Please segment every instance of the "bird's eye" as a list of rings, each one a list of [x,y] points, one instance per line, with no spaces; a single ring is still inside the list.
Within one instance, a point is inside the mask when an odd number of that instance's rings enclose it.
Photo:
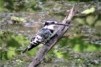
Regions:
[[[50,23],[46,22],[45,23],[44,25],[48,25]]]
[[[52,24],[55,24],[55,22],[52,22]]]
[[[46,21],[44,25],[56,24],[55,23],[57,22],[53,21]]]

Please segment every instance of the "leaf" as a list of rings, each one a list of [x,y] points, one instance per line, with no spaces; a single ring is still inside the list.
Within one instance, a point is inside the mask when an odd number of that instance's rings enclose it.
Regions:
[[[85,24],[85,19],[83,18],[76,18],[75,17],[74,22],[78,22],[80,24]]]
[[[97,15],[90,15],[86,17],[86,21],[89,25],[93,25],[98,17]]]
[[[13,58],[16,54],[15,50],[17,50],[13,47],[9,47],[7,53],[8,60],[9,59]]]
[[[87,14],[85,15],[92,13],[96,12],[95,11],[95,9],[96,8],[92,7],[88,9],[87,9],[80,13],[83,14]]]
[[[57,50],[54,50],[55,55],[59,58],[63,58],[63,53]]]
[[[23,45],[27,43],[28,43],[27,39],[25,39],[27,38],[22,35],[18,35],[16,36],[12,36],[12,38],[14,38],[19,44]]]
[[[11,20],[18,22],[16,23],[22,23],[27,21],[23,18],[21,17],[19,17],[13,16],[12,15]]]
[[[96,46],[89,44],[91,45],[88,45],[87,49],[84,51],[95,51],[99,48],[96,48]]]
[[[80,44],[75,44],[74,48],[72,49],[75,51],[80,52],[81,51],[80,48]]]

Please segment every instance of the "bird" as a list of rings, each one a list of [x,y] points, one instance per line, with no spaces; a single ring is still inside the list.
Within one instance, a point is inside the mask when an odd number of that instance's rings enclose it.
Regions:
[[[34,37],[31,38],[30,45],[26,46],[28,47],[22,52],[25,53],[27,51],[29,51],[34,48],[40,44],[44,42],[50,37],[51,37],[51,36],[55,30],[55,27],[57,23],[56,21],[45,21],[45,22],[42,28],[36,33]]]

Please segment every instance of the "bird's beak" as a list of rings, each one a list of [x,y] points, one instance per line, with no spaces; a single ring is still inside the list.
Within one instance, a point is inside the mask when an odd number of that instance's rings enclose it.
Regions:
[[[59,25],[68,26],[68,24],[65,24],[55,23],[55,25]]]

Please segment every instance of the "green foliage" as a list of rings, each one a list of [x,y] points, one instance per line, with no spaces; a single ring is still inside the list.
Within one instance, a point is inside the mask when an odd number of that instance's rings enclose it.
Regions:
[[[85,14],[90,14],[95,12],[95,8],[94,7],[90,7],[92,8],[87,9],[80,13]]]
[[[50,1],[46,0],[0,0],[0,11],[9,11],[13,12],[26,11],[39,11],[45,9],[47,10],[48,8],[43,6],[46,6],[44,5],[45,3],[47,7],[47,2],[54,2],[52,3],[60,1],[61,2],[63,2],[60,0],[54,0]],[[72,1],[77,2],[88,2],[93,0],[64,0],[62,1],[68,2],[71,1],[69,2],[74,2]],[[96,9],[92,8],[90,9],[89,9],[83,12],[83,13],[87,14],[92,12]],[[49,6],[48,5],[48,7],[49,7]]]
[[[26,22],[26,20],[24,18],[20,17],[12,16],[11,19],[13,22],[13,24],[20,24]]]
[[[0,10],[1,12],[4,8],[4,11],[16,12],[23,11],[29,11],[34,10],[32,11],[36,10],[35,11],[42,9],[40,8],[41,6],[37,4],[40,2],[46,2],[42,0],[35,1],[37,0],[1,0],[0,3],[1,3],[0,6],[1,9]]]
[[[98,19],[98,15],[94,16],[96,15],[90,15],[86,17],[86,20],[87,24],[91,26],[95,24],[96,20]]]
[[[54,54],[55,54],[57,58],[63,58],[63,54],[62,51],[56,50],[54,50]]]
[[[61,48],[65,48],[64,51],[66,48],[66,46],[68,50],[68,47],[75,51],[76,52],[90,52],[97,51],[101,50],[101,46],[93,44],[90,44],[90,43],[83,40],[82,39],[84,38],[80,37],[75,37],[71,39],[67,38],[63,38],[60,42],[60,44]],[[65,52],[63,51],[62,51],[60,52]],[[59,51],[58,50],[58,52],[59,52]]]
[[[22,47],[24,47],[25,46],[25,44],[28,44],[28,40],[26,39],[27,38],[21,35],[17,35],[10,32],[9,31],[2,31],[0,32],[0,47],[1,49],[0,50],[2,51],[0,52],[1,58],[0,59],[11,59],[14,58],[15,56],[17,56],[18,52],[20,51],[21,52],[23,50]],[[21,48],[21,49],[20,48]]]
[[[46,55],[44,61],[46,62],[44,63],[53,62],[50,66],[51,67],[52,67],[53,64],[53,67],[63,67],[61,66],[68,67],[66,66],[73,67],[94,67],[101,66],[101,61],[99,61],[101,57],[101,52],[100,54],[101,48],[101,14],[94,13],[96,12],[96,10],[95,6],[85,10],[84,9],[85,7],[89,8],[86,5],[83,9],[84,11],[80,12],[85,15],[81,16],[76,16],[73,21],[73,25],[70,30],[69,30],[67,35],[58,42],[50,52]],[[10,31],[0,31],[0,59],[2,63],[6,60],[8,62],[4,62],[4,67],[23,67],[27,66],[27,61],[29,65],[29,62],[33,56],[35,56],[40,46],[29,51],[24,54],[21,54],[21,51],[24,50],[29,43],[29,39],[27,39],[24,35],[12,33],[12,30]],[[49,0],[51,1],[47,0],[0,0],[0,12],[4,12],[7,11],[12,12],[29,11],[38,12],[38,11],[42,12],[42,17],[45,17],[45,19],[50,19],[46,16],[52,17],[52,19],[56,17],[59,22],[65,15],[64,11],[70,8],[67,6],[68,1],[72,1],[79,2],[84,1],[88,2],[93,0]],[[21,17],[12,16],[11,19],[11,20],[19,23],[19,22],[23,23],[22,22],[28,21]],[[44,15],[43,13],[49,13],[49,15],[45,16]],[[31,15],[29,12],[28,17]],[[44,64],[48,66],[46,66],[47,67],[50,65],[46,64]],[[70,36],[67,37],[68,33]],[[37,18],[36,16],[33,17]],[[79,10],[81,8],[80,6]],[[1,19],[0,22],[1,24]],[[90,3],[89,5],[91,5]],[[35,15],[37,15],[36,13]],[[6,18],[5,16],[4,18]],[[40,19],[39,17],[38,19]],[[35,20],[37,20],[36,18]],[[7,21],[9,21],[8,19]],[[4,23],[6,23],[5,21]],[[6,27],[8,28],[10,27]],[[8,30],[10,29],[6,29]],[[1,65],[0,67],[2,67]],[[1,27],[0,29],[1,30]]]
[[[1,13],[4,9],[3,2],[4,4],[3,0],[0,0],[0,11]]]
[[[82,2],[88,2],[93,0],[68,0],[66,1],[71,1]]]
[[[15,55],[16,57],[16,49],[13,47],[8,47],[7,56],[8,59],[12,59]]]
[[[4,0],[4,3],[8,3],[5,5],[5,9],[6,8],[11,11],[19,11],[25,9],[26,3],[26,1],[20,0]]]
[[[80,24],[85,24],[85,18],[76,18],[75,17],[74,22],[78,22]]]

